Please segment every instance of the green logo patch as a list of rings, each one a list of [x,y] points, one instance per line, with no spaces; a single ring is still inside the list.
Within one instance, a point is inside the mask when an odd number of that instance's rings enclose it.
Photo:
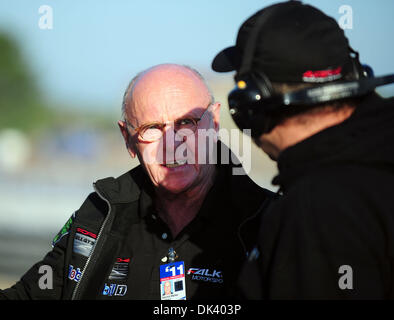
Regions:
[[[74,212],[62,228],[54,238],[52,241],[52,246],[55,246],[57,242],[59,242],[62,237],[68,234],[71,227],[73,220],[74,222],[75,216],[75,212]]]

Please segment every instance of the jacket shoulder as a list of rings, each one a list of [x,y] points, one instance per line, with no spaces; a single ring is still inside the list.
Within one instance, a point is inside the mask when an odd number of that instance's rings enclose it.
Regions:
[[[114,204],[117,203],[124,203],[136,201],[139,198],[143,185],[146,181],[146,175],[141,165],[138,166],[116,178],[112,177],[108,177],[95,182],[94,185],[96,192],[100,197],[105,199],[109,202]]]
[[[141,186],[143,182],[143,177],[144,173],[142,167],[138,166],[116,178],[112,177],[108,177],[98,180],[93,184],[95,189],[85,200],[81,206],[76,212],[74,221],[79,224],[86,224],[84,223],[92,224],[93,220],[97,224],[101,224],[105,218],[109,210],[109,205],[120,203],[133,202],[139,198]]]
[[[138,200],[140,196],[143,185],[146,181],[146,175],[141,165],[136,167],[118,177],[109,177],[97,180],[93,185],[96,192],[92,192],[77,211],[75,221],[79,223],[91,225],[94,220],[94,225],[101,225],[110,210],[111,207],[122,205],[122,204],[127,205]]]
[[[263,206],[266,207],[266,205],[278,197],[277,194],[267,189],[260,186],[255,182],[247,175],[234,175],[230,178],[232,198],[237,203],[242,207],[246,205],[253,211],[257,210]]]

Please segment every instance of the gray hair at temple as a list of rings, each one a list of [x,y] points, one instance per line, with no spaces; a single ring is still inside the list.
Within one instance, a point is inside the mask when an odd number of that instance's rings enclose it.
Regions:
[[[141,75],[142,75],[151,68],[149,68],[136,74],[132,79],[128,85],[123,96],[121,115],[123,120],[126,120],[126,108],[128,101],[136,83]],[[197,76],[205,85],[209,93],[210,97],[210,102],[211,104],[215,103],[215,100],[211,90],[207,84],[206,81],[199,71],[191,67],[186,65],[181,65],[184,67],[189,70]]]

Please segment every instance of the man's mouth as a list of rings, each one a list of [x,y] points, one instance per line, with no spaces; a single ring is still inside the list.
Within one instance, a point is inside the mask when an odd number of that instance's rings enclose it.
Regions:
[[[166,167],[169,168],[173,168],[184,165],[184,163],[185,165],[187,161],[185,160],[178,160],[180,161],[176,161],[171,163],[162,164]]]

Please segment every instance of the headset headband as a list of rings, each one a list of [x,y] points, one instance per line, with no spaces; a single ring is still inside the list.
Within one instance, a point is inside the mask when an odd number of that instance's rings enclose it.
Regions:
[[[339,82],[315,87],[289,93],[283,95],[283,105],[311,105],[347,98],[361,96],[373,91],[376,87],[388,84],[394,82],[394,74],[372,78],[366,78],[353,81]]]

